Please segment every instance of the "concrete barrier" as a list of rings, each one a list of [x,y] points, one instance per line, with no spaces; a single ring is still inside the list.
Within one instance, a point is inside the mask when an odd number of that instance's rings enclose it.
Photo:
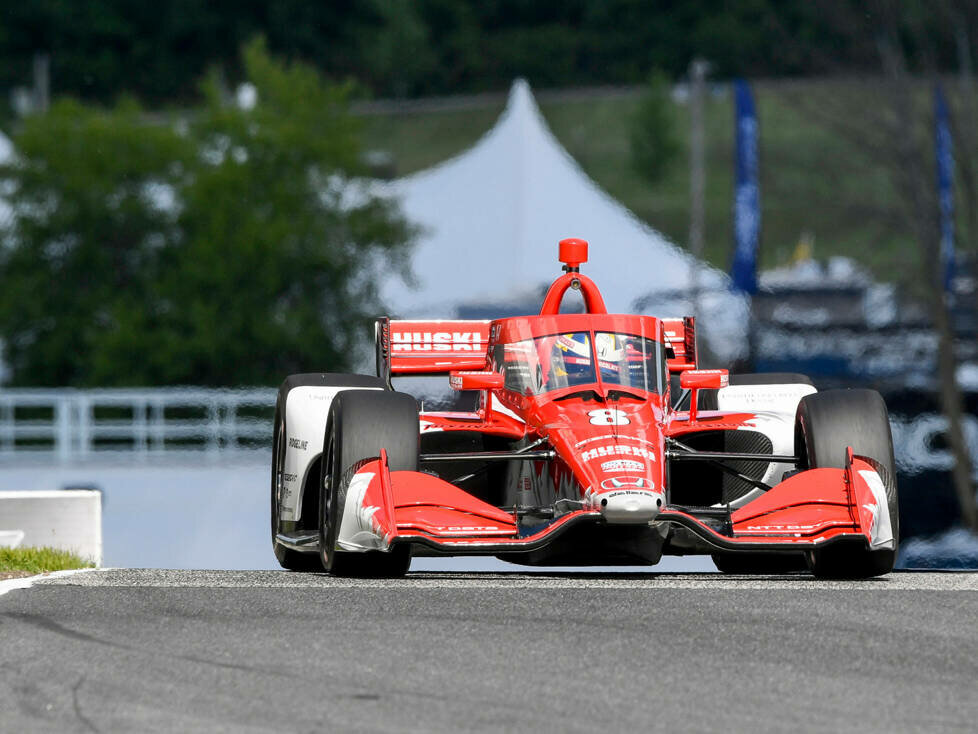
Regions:
[[[0,491],[0,536],[6,537],[10,546],[45,546],[70,551],[101,566],[103,558],[102,531],[102,493],[98,490],[78,490]]]
[[[24,537],[24,532],[19,530],[0,530],[0,548],[15,548],[19,546]]]

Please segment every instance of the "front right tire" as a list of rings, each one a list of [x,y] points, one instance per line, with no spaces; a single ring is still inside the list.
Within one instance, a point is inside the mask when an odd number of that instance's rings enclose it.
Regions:
[[[825,391],[806,396],[800,401],[796,415],[795,449],[800,461],[799,469],[822,468],[845,468],[847,447],[851,446],[855,455],[871,459],[883,483],[894,540],[894,549],[869,550],[863,541],[846,542],[839,541],[808,553],[809,568],[816,577],[851,579],[869,578],[889,573],[894,567],[899,539],[899,513],[893,445],[886,406],[880,394],[873,390],[848,389]]]

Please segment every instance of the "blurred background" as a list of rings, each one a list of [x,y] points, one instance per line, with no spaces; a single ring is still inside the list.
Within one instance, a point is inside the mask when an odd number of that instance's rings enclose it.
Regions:
[[[882,391],[890,410],[899,476],[903,566],[978,567],[975,498],[978,419],[978,1],[632,0],[345,0],[333,2],[142,2],[43,0],[3,6],[0,18],[0,491],[96,487],[103,491],[104,560],[107,565],[230,568],[274,568],[267,534],[271,422],[276,387],[290,372],[373,371],[373,321],[378,315],[489,318],[534,312],[555,274],[557,239],[576,235],[592,242],[588,271],[619,311],[697,316],[706,366],[809,374],[818,387],[869,386]]]

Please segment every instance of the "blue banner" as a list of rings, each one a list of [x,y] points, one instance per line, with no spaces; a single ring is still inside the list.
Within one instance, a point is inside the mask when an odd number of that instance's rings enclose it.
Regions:
[[[940,85],[936,85],[934,98],[935,144],[937,179],[937,187],[940,215],[941,242],[940,247],[940,262],[943,285],[946,292],[950,292],[955,266],[954,235],[954,216],[953,193],[954,163],[952,139],[947,105]]]
[[[748,83],[744,80],[736,80],[734,84],[735,106],[735,142],[734,239],[735,248],[731,274],[734,286],[745,293],[752,294],[757,291],[756,264],[761,221],[758,150],[758,124],[752,95]]]

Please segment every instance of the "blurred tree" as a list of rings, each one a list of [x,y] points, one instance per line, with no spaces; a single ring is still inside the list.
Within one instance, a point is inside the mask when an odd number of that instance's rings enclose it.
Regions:
[[[420,88],[423,93],[443,93],[448,90],[471,89],[478,78],[482,75],[485,58],[480,47],[480,32],[475,13],[469,5],[452,0],[417,0],[418,10],[429,30],[432,51],[436,57],[425,83]]]
[[[419,89],[422,81],[431,71],[436,63],[428,27],[418,13],[416,0],[375,0],[375,12],[382,20],[382,25],[367,38],[366,47],[370,51],[364,55],[364,65],[375,81],[375,87],[379,87],[398,97],[405,97]]]
[[[336,0],[326,3],[277,0],[273,3],[250,0],[172,0],[162,3],[109,0],[42,0],[6,4],[0,31],[0,87],[26,83],[35,52],[51,53],[53,89],[90,99],[111,100],[124,91],[153,102],[192,99],[195,81],[209,64],[224,65],[233,80],[243,73],[236,56],[241,43],[258,32],[266,35],[272,52],[313,64],[335,78],[354,77],[377,94],[440,94],[505,88],[517,75],[544,86],[641,83],[649,68],[661,68],[674,78],[683,73],[692,58],[703,53],[712,60],[715,76],[776,76],[821,73],[840,67],[849,72],[872,69],[876,57],[848,29],[829,22],[838,3],[813,3],[808,0],[691,0],[679,4],[671,0]],[[941,69],[954,68],[954,30],[933,21],[928,31],[940,53],[937,59]],[[907,58],[912,69],[921,68],[914,48]]]
[[[169,128],[144,126],[138,106],[127,100],[108,112],[65,100],[55,103],[48,114],[30,118],[16,139],[17,159],[3,168],[2,175],[13,217],[4,231],[0,265],[4,286],[0,294],[0,334],[4,342],[3,357],[12,374],[13,385],[68,385],[91,380],[93,358],[130,303],[143,299],[156,272],[159,251],[175,242],[176,214],[161,204],[172,191],[191,157],[187,142]]]
[[[842,99],[796,97],[797,106],[840,138],[850,141],[870,161],[884,170],[897,196],[894,207],[886,213],[893,231],[910,231],[916,240],[920,267],[915,276],[921,283],[937,339],[935,390],[939,393],[942,411],[948,421],[947,440],[954,462],[951,472],[964,526],[978,533],[978,521],[972,460],[964,433],[962,392],[957,380],[957,360],[940,255],[941,249],[940,210],[935,182],[933,117],[931,111],[933,88],[945,51],[940,41],[960,18],[975,18],[976,7],[971,0],[935,4],[920,0],[849,0],[832,5],[826,21],[835,25],[851,47],[862,47],[866,56],[876,53],[878,69],[872,78],[856,81],[860,109],[855,113]],[[971,135],[962,135],[956,142],[956,162],[963,173],[962,191],[973,196],[976,151]],[[972,81],[961,85],[966,109],[975,90]],[[911,69],[924,69],[930,78],[914,78]],[[958,206],[966,212],[977,204],[973,199]],[[968,48],[958,52],[971,58]]]
[[[652,185],[660,182],[682,151],[678,132],[675,106],[671,97],[671,84],[665,74],[656,70],[651,76],[640,98],[630,123],[630,141],[633,168]]]
[[[19,158],[0,172],[10,190],[14,217],[4,235],[0,273],[6,286],[0,296],[0,334],[14,385],[274,384],[289,372],[351,368],[379,306],[376,283],[383,272],[401,265],[412,230],[389,202],[373,198],[356,183],[360,150],[357,121],[347,114],[348,88],[327,84],[307,65],[286,66],[270,57],[261,40],[244,48],[244,68],[258,95],[251,109],[226,104],[214,73],[204,82],[205,107],[192,123],[176,127],[148,124],[134,104],[126,102],[110,110],[97,110],[72,102],[58,102],[49,114],[29,119],[15,141]]]

